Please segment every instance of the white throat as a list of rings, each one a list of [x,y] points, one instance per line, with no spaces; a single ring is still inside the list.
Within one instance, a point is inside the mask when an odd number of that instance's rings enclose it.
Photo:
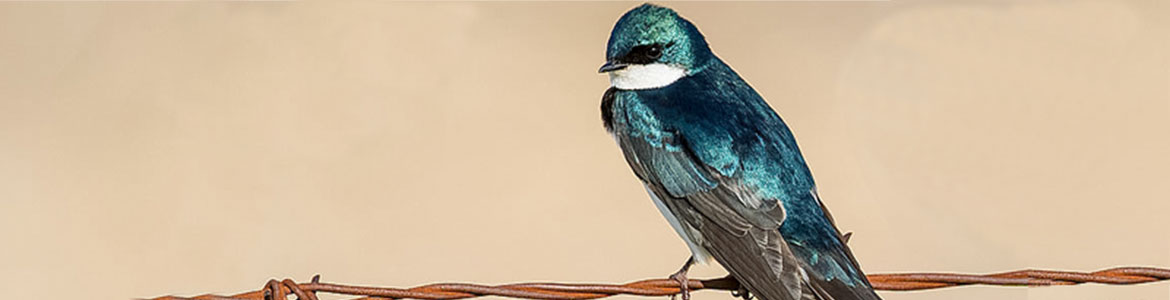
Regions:
[[[623,69],[609,72],[611,86],[625,90],[652,89],[666,86],[678,80],[686,75],[686,70],[679,66],[660,63],[654,63],[642,65],[630,65]]]

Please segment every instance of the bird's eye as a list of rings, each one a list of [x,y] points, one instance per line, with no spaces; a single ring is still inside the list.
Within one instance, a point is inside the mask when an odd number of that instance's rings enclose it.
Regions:
[[[662,48],[660,45],[654,44],[656,45],[651,45],[646,51],[645,53],[647,57],[648,58],[656,60],[657,59],[662,56]]]
[[[648,64],[657,61],[663,54],[664,48],[671,46],[668,43],[665,47],[661,44],[646,44],[634,47],[621,58],[623,62],[635,64]]]

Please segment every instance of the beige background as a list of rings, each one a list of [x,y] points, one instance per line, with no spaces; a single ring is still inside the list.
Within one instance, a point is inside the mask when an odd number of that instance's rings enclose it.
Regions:
[[[525,281],[616,282],[669,275],[689,254],[650,202],[599,122],[598,103],[608,79],[596,73],[612,23],[635,2],[575,3],[6,3],[0,4],[0,270],[0,289],[11,299],[123,299],[171,294],[228,293],[257,289],[271,277],[305,279],[319,272],[326,281],[394,286],[450,281],[497,283]],[[1030,267],[1087,270],[1123,265],[1170,266],[1170,170],[1170,1],[970,1],[669,3],[703,30],[716,52],[751,82],[791,124],[818,179],[821,193],[844,230],[856,232],[851,244],[867,272],[947,271],[983,273]],[[966,287],[924,292],[882,292],[885,299],[1170,299],[1166,283],[1124,287],[1098,286],[1043,288]],[[696,268],[694,277],[723,276],[718,266]],[[695,299],[731,299],[725,292],[699,292]]]

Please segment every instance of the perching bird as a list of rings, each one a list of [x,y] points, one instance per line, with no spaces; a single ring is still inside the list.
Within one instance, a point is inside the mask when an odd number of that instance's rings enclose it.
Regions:
[[[690,248],[692,256],[672,278],[684,283],[690,264],[715,259],[750,293],[763,300],[828,299],[878,299],[817,195],[813,178],[788,127],[763,99],[727,65],[713,54],[696,26],[667,8],[646,4],[625,13],[613,28],[606,52],[607,61],[598,71],[610,75],[611,86],[604,94],[601,107],[605,127],[617,140],[629,165],[643,183],[659,209]]]

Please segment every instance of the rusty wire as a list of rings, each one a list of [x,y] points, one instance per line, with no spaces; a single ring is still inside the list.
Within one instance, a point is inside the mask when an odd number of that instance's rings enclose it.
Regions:
[[[302,300],[317,300],[316,292],[358,296],[357,300],[413,299],[428,300],[449,300],[488,296],[497,296],[526,299],[557,300],[582,300],[602,298],[617,295],[656,296],[669,296],[679,293],[679,283],[670,279],[652,279],[620,284],[521,283],[493,286],[462,283],[445,283],[425,285],[406,289],[356,286],[319,282],[319,276],[315,276],[309,283],[297,283],[290,279],[268,281],[263,289],[229,296],[203,295],[189,298],[170,296],[159,297],[150,300],[264,300],[283,299],[291,294]],[[933,289],[966,285],[1040,286],[1061,285],[1072,285],[1084,283],[1118,284],[1137,284],[1170,279],[1170,269],[1143,267],[1119,267],[1089,273],[1079,272],[1040,270],[1025,270],[981,275],[946,273],[910,273],[872,274],[867,276],[876,290],[901,291]],[[732,277],[706,280],[689,280],[688,286],[692,292],[704,289],[736,291],[740,286]]]

